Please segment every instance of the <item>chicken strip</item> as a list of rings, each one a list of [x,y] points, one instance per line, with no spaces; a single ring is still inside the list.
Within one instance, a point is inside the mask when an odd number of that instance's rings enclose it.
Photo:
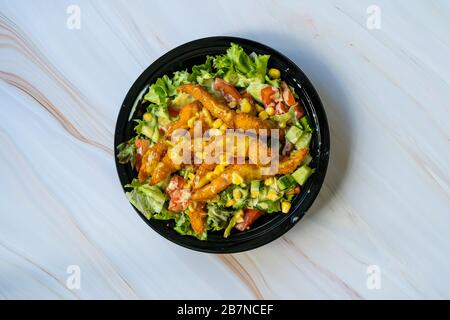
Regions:
[[[204,162],[198,168],[196,172],[196,174],[194,178],[193,189],[197,189],[204,185],[204,182],[206,178],[206,174],[211,171],[215,169],[216,164],[212,163],[208,163]]]
[[[195,202],[191,202],[190,209],[189,207],[188,214],[191,226],[194,231],[197,235],[200,235],[204,233],[206,226],[206,220],[207,214],[204,209],[204,203]]]
[[[199,189],[193,193],[191,199],[194,201],[205,201],[213,198],[219,193],[225,189],[232,184],[233,179],[233,175],[238,175],[243,178],[244,182],[249,182],[253,180],[257,180],[262,178],[260,169],[257,165],[249,164],[242,164],[238,165],[232,165],[226,168],[224,172],[221,175],[214,179],[207,185]]]
[[[303,148],[305,149],[300,149],[292,153],[288,158],[281,160],[279,166],[278,170],[278,174],[283,174],[283,175],[292,173],[301,163],[309,153],[309,149],[307,148]]]
[[[275,174],[270,173],[268,174],[264,173],[272,171],[263,169],[270,169],[267,167],[259,167],[258,165],[250,164],[239,164],[228,166],[222,174],[203,187],[195,191],[192,195],[191,199],[195,201],[205,201],[213,198],[233,183],[233,175],[240,175],[246,184],[254,180],[258,180],[276,175],[277,174],[288,174],[293,172],[297,168],[307,155],[309,150],[307,149],[300,149],[292,154],[291,156],[281,161]]]
[[[199,101],[195,101],[187,105],[180,111],[179,118],[176,122],[169,126],[169,127],[166,133],[167,136],[170,136],[175,130],[180,129],[187,129],[188,127],[188,120],[195,116],[195,114],[199,112],[201,110],[202,106],[200,102]]]
[[[142,162],[139,170],[138,177],[139,181],[142,182],[148,177],[152,175],[153,172],[157,166],[160,160],[167,151],[167,145],[163,142],[159,142],[150,147],[146,152],[142,158]]]
[[[219,118],[230,128],[247,130],[248,129],[255,129],[258,133],[260,129],[264,129],[268,130],[267,135],[270,135],[270,130],[275,128],[274,124],[267,120],[263,120],[255,116],[243,113],[237,113],[225,104],[221,102],[213,96],[205,89],[199,85],[189,84],[184,84],[176,90],[192,95],[196,99],[200,101],[203,105],[214,117]]]
[[[154,185],[160,182],[165,180],[167,178],[173,173],[180,169],[181,166],[174,163],[170,157],[169,153],[166,153],[162,159],[161,162],[159,162],[154,170],[150,183],[152,185]]]

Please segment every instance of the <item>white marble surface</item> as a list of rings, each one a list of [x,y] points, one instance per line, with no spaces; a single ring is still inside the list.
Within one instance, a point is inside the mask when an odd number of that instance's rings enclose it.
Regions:
[[[106,298],[318,298],[369,299],[392,298],[450,298],[450,36],[450,5],[448,1],[184,1],[58,1],[0,0],[0,261],[0,298],[50,298],[73,299]],[[318,90],[328,114],[332,140],[331,160],[324,187],[306,218],[279,240],[251,252],[220,256],[197,253],[177,246],[163,239],[145,225],[128,204],[117,178],[112,154],[113,132],[118,109],[129,87],[141,72],[160,55],[187,41],[211,35],[237,35],[265,43],[288,55],[306,72]],[[81,8],[81,30],[66,29],[66,7],[74,3]],[[81,289],[72,291],[66,287],[68,265],[79,265],[81,270]],[[381,29],[368,30],[366,9],[373,3],[381,8]],[[367,286],[367,268],[375,264],[381,269],[381,288],[371,291]]]

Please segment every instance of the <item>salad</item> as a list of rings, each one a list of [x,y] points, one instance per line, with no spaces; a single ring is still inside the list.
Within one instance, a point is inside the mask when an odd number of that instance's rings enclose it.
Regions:
[[[130,165],[136,174],[135,179],[126,186],[128,199],[146,219],[173,220],[170,225],[180,234],[206,240],[209,233],[220,233],[226,238],[233,232],[241,232],[249,229],[263,215],[290,213],[292,198],[301,193],[302,187],[314,171],[309,165],[312,159],[309,152],[313,129],[295,90],[282,80],[280,70],[273,68],[268,69],[269,55],[248,54],[239,45],[232,43],[224,55],[208,56],[203,64],[194,66],[189,70],[176,71],[171,75],[164,75],[149,86],[134,112],[139,117],[134,128],[135,136],[117,146],[118,163]]]

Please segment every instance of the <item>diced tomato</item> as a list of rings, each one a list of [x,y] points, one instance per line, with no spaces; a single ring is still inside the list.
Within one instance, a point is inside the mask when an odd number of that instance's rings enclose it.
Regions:
[[[180,109],[176,108],[172,106],[169,106],[168,110],[169,116],[173,118],[178,116],[180,112]]]
[[[142,159],[146,152],[148,151],[149,147],[149,140],[145,139],[137,139],[135,140],[136,152],[136,161],[135,166],[138,171],[139,171],[142,161]]]
[[[248,208],[244,210],[244,221],[237,224],[236,224],[235,228],[239,230],[239,231],[243,231],[249,229],[252,224],[260,217],[261,217],[263,213],[256,209],[252,209]]]
[[[267,106],[268,106],[275,103],[274,98],[273,100],[274,95],[279,91],[276,88],[269,86],[265,87],[261,90],[261,96],[262,100],[266,107]]]
[[[219,78],[216,78],[214,82],[214,88],[221,93],[221,94],[228,102],[235,101],[240,101],[241,97],[240,93],[239,92],[235,87],[230,84]]]
[[[297,103],[294,107],[294,111],[297,118],[301,118],[305,115],[305,111],[304,111],[303,107],[298,104]]]
[[[170,198],[168,209],[175,212],[180,212],[186,209],[188,202],[190,198],[190,191],[184,188],[186,183],[184,179],[180,176],[173,176],[169,183],[168,187],[166,188],[166,192],[169,194]]]
[[[187,189],[177,189],[170,194],[170,199],[168,207],[169,211],[180,212],[184,210],[185,210],[188,204],[190,197],[190,191]]]
[[[288,106],[292,106],[296,104],[295,98],[294,97],[288,85],[284,82],[281,83],[282,96],[284,101]]]
[[[183,189],[186,183],[183,177],[176,175],[172,177],[166,189],[166,191],[169,195],[174,192],[174,191],[179,189]]]
[[[275,106],[275,115],[278,115],[283,114],[289,111],[289,109],[284,103],[280,102]]]

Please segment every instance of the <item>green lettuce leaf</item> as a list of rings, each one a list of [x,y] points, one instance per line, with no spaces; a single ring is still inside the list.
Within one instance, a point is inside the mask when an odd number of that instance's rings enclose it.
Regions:
[[[232,229],[238,222],[243,220],[244,214],[243,210],[239,210],[235,212],[233,216],[230,220],[224,232],[224,237],[227,238],[230,234]]]
[[[291,121],[295,123],[297,120],[295,113],[295,111],[293,107],[291,107],[288,112],[278,115],[272,116],[274,117],[270,118],[277,122],[286,124],[287,123]]]
[[[144,97],[145,100],[149,101],[154,104],[160,106],[167,106],[168,101],[170,97],[174,97],[177,93],[176,89],[182,84],[188,83],[191,76],[187,71],[178,71],[174,73],[172,79],[165,75],[162,77],[157,79],[155,83],[150,86],[148,93]]]
[[[119,163],[124,164],[128,163],[129,162],[131,163],[131,167],[134,169],[136,157],[136,147],[135,143],[136,137],[132,137],[129,141],[122,143],[117,146],[117,150],[118,152],[117,156]]]
[[[217,71],[216,75],[222,75],[225,81],[233,85],[240,87],[246,87],[251,83],[264,83],[266,79],[267,67],[268,61],[270,57],[269,55],[260,55],[254,54],[248,55],[243,48],[236,44],[232,43],[230,47],[225,55],[215,56],[213,64]]]
[[[153,117],[157,123],[159,127],[164,127],[168,126],[171,122],[171,121],[168,110],[168,106],[165,104],[161,105],[151,104],[146,108],[148,112],[152,113]]]
[[[208,207],[208,213],[207,222],[209,229],[211,229],[215,231],[217,231],[221,230],[227,226],[227,222],[229,218],[233,213],[234,212],[223,208],[222,208],[216,204],[209,204]]]
[[[189,83],[189,81],[190,73],[185,70],[183,71],[178,71],[174,72],[172,80],[172,85],[175,89],[180,86],[180,85]]]
[[[249,197],[250,193],[249,192],[249,187],[244,188],[240,186],[236,185],[232,185],[220,193],[220,199],[218,203],[218,205],[224,207],[227,202],[232,199],[233,199],[233,194],[234,190],[239,190],[241,194],[241,198],[235,202],[235,203],[232,207],[232,208],[237,210],[246,207]]]
[[[167,104],[169,95],[174,92],[174,90],[171,79],[165,74],[162,78],[158,78],[155,83],[150,86],[148,93],[144,97],[144,99],[153,103],[157,105]]]
[[[270,85],[276,88],[279,88],[280,86],[281,80],[279,79],[272,79],[266,75],[265,78],[265,82]],[[295,97],[294,91],[293,93],[294,97]]]
[[[245,75],[249,73],[252,69],[253,64],[254,64],[252,60],[239,45],[233,43],[232,42],[230,47],[227,51],[227,55],[229,59],[232,63],[234,67],[237,71],[239,71]]]
[[[250,78],[255,78],[264,83],[265,79],[267,71],[267,67],[270,56],[268,55],[257,55],[255,54],[253,59],[254,63],[253,69],[246,75]]]
[[[127,197],[132,204],[148,219],[152,218],[154,214],[159,214],[163,212],[163,206],[168,197],[157,187],[139,183],[135,178],[131,184],[126,185],[127,188],[132,188],[131,191],[126,193]]]
[[[247,91],[254,99],[260,103],[262,103],[261,90],[269,85],[262,83],[258,82],[260,81],[255,81],[251,83],[250,83],[248,87],[247,86]]]
[[[213,64],[216,69],[219,70],[227,70],[232,69],[233,65],[232,61],[229,59],[228,55],[224,54],[226,55],[220,55],[216,56],[213,60]]]
[[[153,214],[152,218],[159,220],[169,220],[174,219],[176,220],[179,213],[176,213],[169,210],[163,207],[161,211],[161,212]]]
[[[199,80],[207,78],[209,76],[214,77],[213,70],[213,59],[215,59],[211,56],[207,56],[206,60],[204,64],[196,65],[192,67],[192,71],[188,78],[189,82],[195,82],[199,83],[198,79]]]
[[[196,234],[192,228],[190,223],[189,216],[186,214],[178,214],[175,219],[175,225],[174,230],[181,234],[182,235],[186,235],[193,236],[199,239],[200,240],[206,240],[207,238],[207,228],[205,228],[205,230],[203,234],[199,235]]]

